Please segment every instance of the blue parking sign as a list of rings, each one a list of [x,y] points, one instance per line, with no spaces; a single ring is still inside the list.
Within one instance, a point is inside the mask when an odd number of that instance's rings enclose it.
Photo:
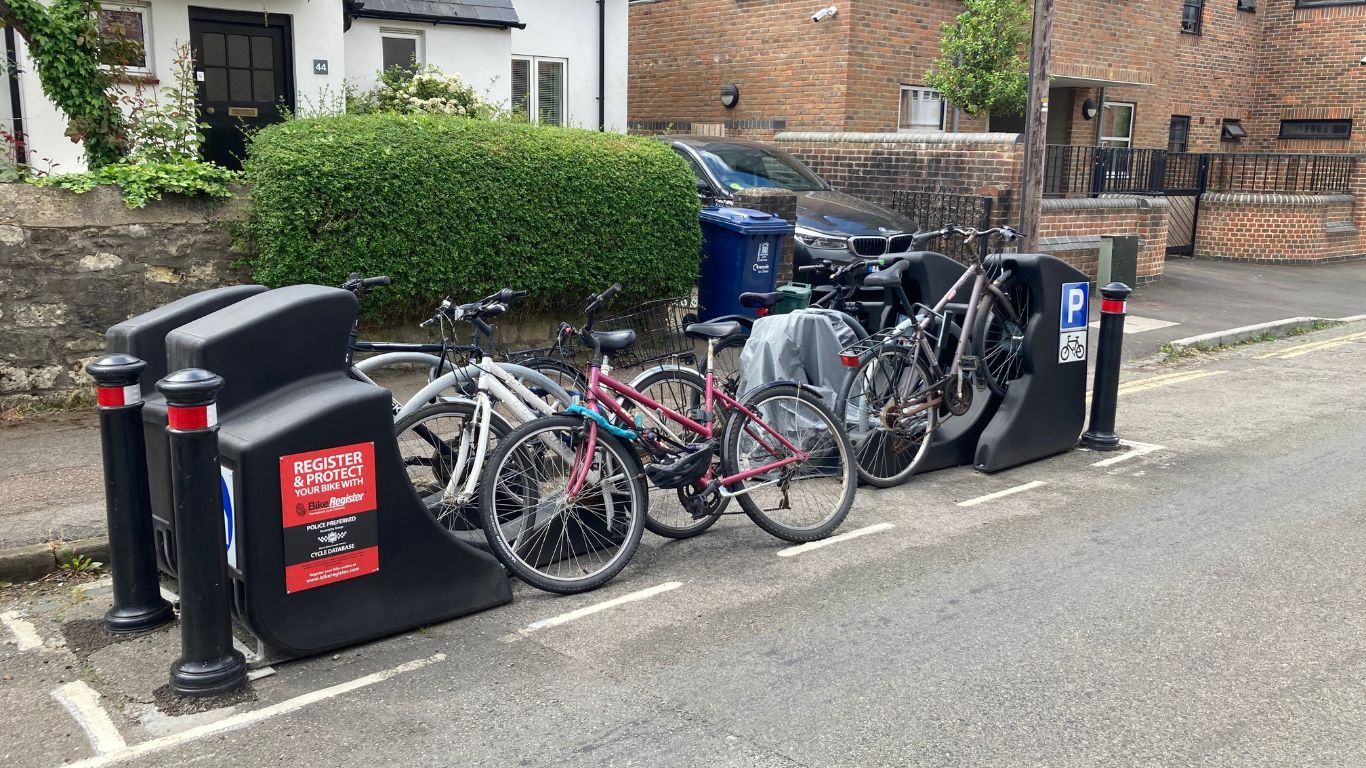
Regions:
[[[1063,283],[1061,292],[1060,331],[1067,331],[1078,330],[1086,328],[1089,318],[1088,302],[1089,288],[1089,282]]]

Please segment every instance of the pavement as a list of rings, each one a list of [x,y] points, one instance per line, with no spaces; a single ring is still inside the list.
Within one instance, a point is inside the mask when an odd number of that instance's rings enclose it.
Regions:
[[[1124,370],[1118,428],[1128,450],[1102,454],[1077,450],[990,476],[963,467],[924,475],[895,490],[861,489],[840,540],[796,553],[740,517],[726,517],[704,536],[678,543],[647,536],[636,558],[614,582],[593,593],[559,598],[517,585],[509,606],[323,656],[278,664],[235,699],[189,706],[165,694],[166,669],[179,651],[176,627],[116,641],[97,630],[109,596],[106,582],[67,577],[0,590],[0,763],[7,766],[362,765],[519,766],[1366,766],[1366,660],[1360,640],[1366,630],[1366,473],[1366,323]]]

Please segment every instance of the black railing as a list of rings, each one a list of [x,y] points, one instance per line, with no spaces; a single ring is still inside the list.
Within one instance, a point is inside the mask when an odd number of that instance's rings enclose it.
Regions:
[[[1356,157],[1349,155],[1219,153],[1200,154],[1178,153],[1155,149],[1049,145],[1047,149],[1044,171],[1044,194],[1049,197],[1094,197],[1109,194],[1172,195],[1194,195],[1206,190],[1263,193],[1286,192],[1309,193],[1341,193],[1350,191]]]
[[[890,207],[913,220],[919,231],[929,231],[949,225],[968,226],[984,229],[991,227],[992,197],[952,194],[927,190],[898,190],[891,196]],[[969,247],[956,238],[944,238],[926,247],[962,261],[971,257]],[[985,255],[988,244],[983,240],[979,246],[979,255]]]

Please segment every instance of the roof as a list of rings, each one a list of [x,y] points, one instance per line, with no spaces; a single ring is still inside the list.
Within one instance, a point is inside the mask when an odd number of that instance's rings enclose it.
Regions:
[[[480,26],[499,28],[525,28],[525,24],[520,21],[511,0],[364,0],[364,6],[354,13],[355,17],[420,21],[431,23]]]

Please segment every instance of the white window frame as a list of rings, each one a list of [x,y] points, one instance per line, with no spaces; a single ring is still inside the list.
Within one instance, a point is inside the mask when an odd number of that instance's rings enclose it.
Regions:
[[[150,10],[150,5],[145,2],[100,2],[100,10],[123,11],[130,11],[138,13],[142,18],[143,41],[145,65],[141,67],[128,66],[116,67],[111,65],[101,64],[101,69],[108,71],[118,69],[131,75],[150,76],[155,76],[155,67],[153,51],[153,35]]]
[[[529,66],[527,109],[529,122],[539,123],[539,82],[538,71],[540,62],[553,62],[562,64],[562,120],[559,127],[567,127],[569,123],[569,96],[568,91],[569,83],[568,58],[535,56],[520,54],[512,54],[511,61],[527,61]]]
[[[908,133],[943,131],[948,110],[948,105],[942,94],[934,88],[902,84],[898,92],[897,132]],[[901,108],[904,98],[904,94],[908,91],[923,93],[933,93],[939,96],[940,112],[937,124],[933,126],[927,124],[921,125],[903,126]]]
[[[1117,136],[1101,136],[1101,145],[1113,147],[1117,146],[1125,148],[1132,147],[1136,113],[1136,103],[1130,102],[1104,101],[1100,117],[1102,126],[1104,126],[1104,110],[1113,107],[1123,107],[1129,109],[1129,135],[1125,137]]]
[[[381,69],[383,69],[383,42],[385,38],[402,39],[410,39],[415,41],[415,68],[420,69],[426,65],[424,33],[420,30],[401,28],[380,27],[379,32],[381,40],[380,56],[381,60]]]

